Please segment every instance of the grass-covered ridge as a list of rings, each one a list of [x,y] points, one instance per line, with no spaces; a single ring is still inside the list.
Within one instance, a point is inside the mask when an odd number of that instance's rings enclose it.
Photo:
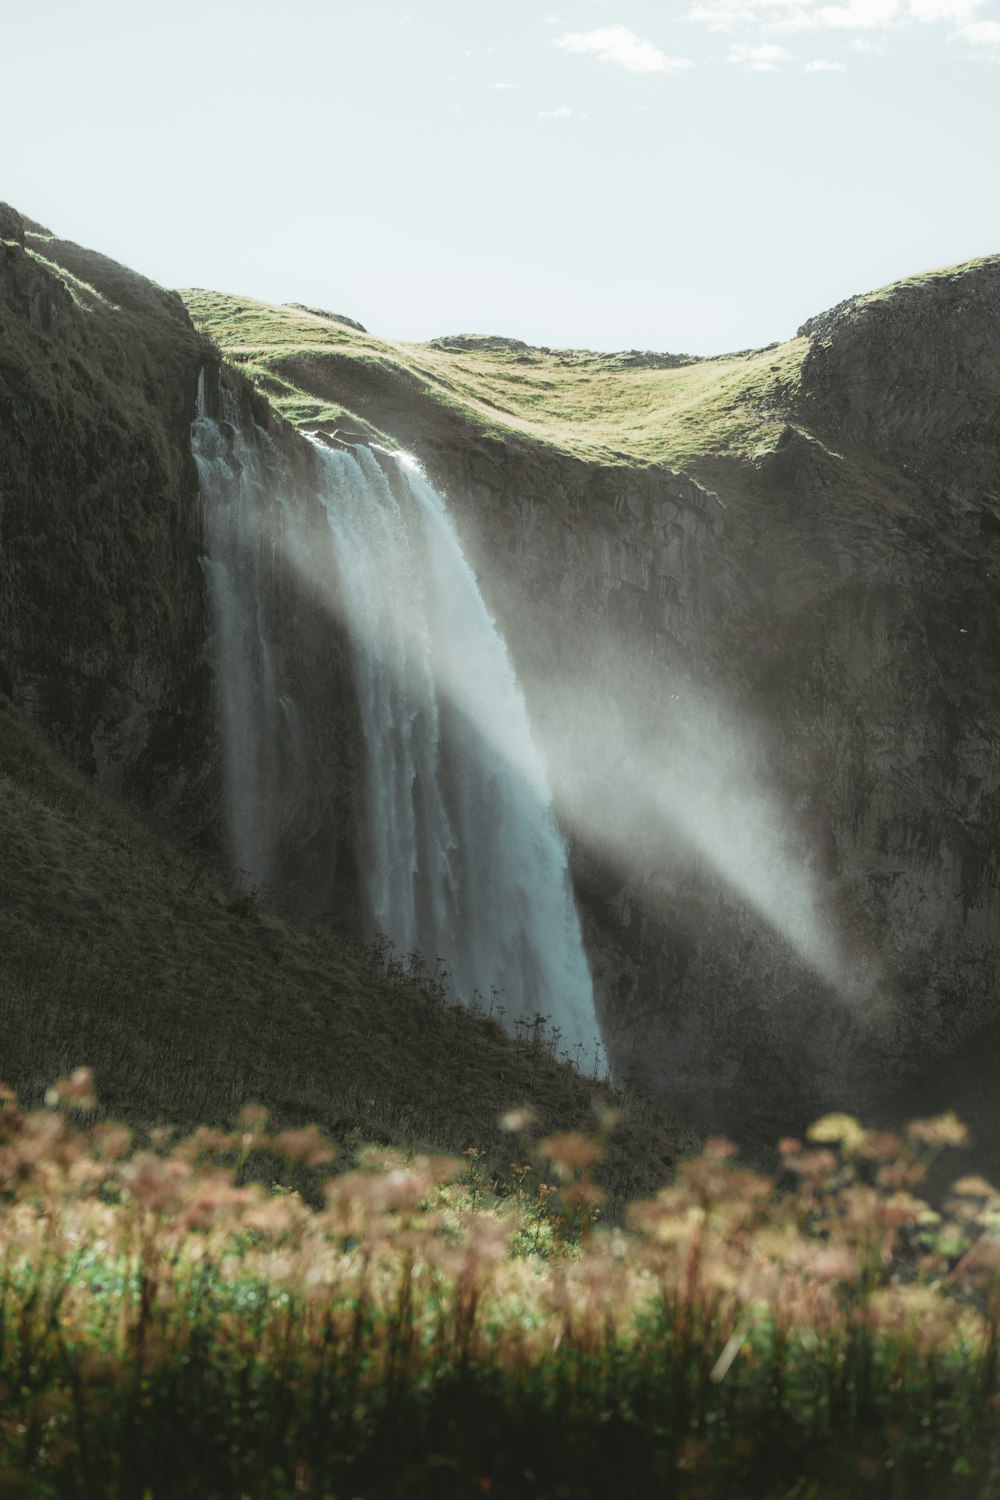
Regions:
[[[923,288],[933,288],[972,276],[983,270],[1000,268],[1000,253],[974,258],[956,265],[934,268],[902,278],[855,299],[858,305],[864,305],[871,302],[888,300],[901,291]]]
[[[293,305],[277,306],[215,292],[192,290],[181,293],[195,322],[296,425],[332,424],[350,417],[351,394],[359,385],[427,401],[442,413],[459,414],[475,429],[496,437],[513,434],[604,465],[661,463],[671,468],[695,467],[706,458],[753,459],[771,450],[789,420],[802,425],[799,402],[802,368],[814,332],[824,338],[837,317],[885,304],[911,305],[913,296],[952,295],[1000,266],[1000,256],[988,256],[911,276],[853,298],[805,323],[803,335],[767,348],[711,358],[533,348],[517,340],[481,335],[446,337],[419,344],[380,339],[331,315]]]
[[[544,1497],[577,1500],[658,1494],[692,1500],[995,1496],[1000,1288],[996,1234],[1000,1195],[979,1179],[960,1180],[946,1221],[914,1196],[930,1158],[963,1135],[953,1116],[915,1123],[903,1139],[865,1130],[845,1115],[819,1121],[807,1142],[782,1142],[782,1183],[736,1165],[728,1142],[713,1141],[652,1199],[633,1205],[627,1230],[594,1225],[601,1198],[592,1178],[603,1144],[572,1131],[533,1141],[523,1112],[505,1119],[517,1188],[503,1200],[487,1192],[473,1150],[463,1160],[368,1150],[310,1201],[244,1181],[243,1165],[251,1151],[328,1173],[333,1151],[316,1130],[268,1132],[263,1112],[248,1106],[233,1133],[201,1129],[177,1141],[162,1133],[139,1151],[124,1126],[86,1123],[93,1087],[85,1069],[50,1090],[48,1109],[23,1114],[10,1091],[0,1090],[0,1464],[5,1494],[44,1497],[316,1497]]]
[[[707,454],[731,453],[749,456],[772,443],[783,426],[775,408],[795,382],[808,342],[801,338],[769,349],[703,361],[532,348],[513,340],[473,336],[413,344],[383,340],[302,308],[269,304],[219,293],[196,290],[182,293],[193,320],[290,420],[300,426],[342,421],[348,409],[333,396],[350,391],[350,375],[408,386],[448,412],[460,412],[476,428],[496,435],[512,432],[584,458],[613,464],[658,462],[675,468]]]

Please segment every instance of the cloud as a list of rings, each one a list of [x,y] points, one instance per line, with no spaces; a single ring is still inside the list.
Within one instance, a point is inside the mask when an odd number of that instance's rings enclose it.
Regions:
[[[999,22],[974,20],[976,15],[990,0],[842,0],[838,3],[819,3],[815,0],[697,0],[687,14],[687,20],[720,31],[796,32],[813,30],[872,32],[921,24],[948,23],[959,26],[961,35],[968,35],[971,40],[989,40]]]
[[[847,70],[845,63],[823,59],[816,59],[804,64],[804,71],[808,73],[841,72]]]
[[[948,21],[954,23],[966,23],[974,13],[981,8],[986,0],[909,0],[909,11],[914,18],[924,22]],[[995,23],[986,22],[981,24],[990,25]]]
[[[961,27],[959,35],[977,45],[989,47],[1000,47],[1000,22],[987,20],[969,23]]]
[[[630,71],[644,73],[666,73],[692,67],[691,60],[684,58],[670,58],[653,43],[638,36],[623,26],[611,26],[585,32],[568,33],[558,39],[555,45],[568,52],[595,55],[602,61],[614,63]]]
[[[804,14],[811,0],[699,0],[686,15],[689,21],[707,25],[713,30],[732,31],[754,26],[780,26],[791,18],[793,24],[798,24],[798,18]]]
[[[584,116],[570,107],[565,105],[560,105],[547,110],[538,110],[538,118],[547,119],[557,119],[584,118]]]
[[[807,13],[805,25],[840,30],[866,30],[883,28],[896,20],[900,10],[900,0],[851,0],[845,5],[822,6],[814,12]]]
[[[791,54],[786,48],[772,44],[753,45],[745,43],[732,45],[727,59],[732,64],[756,72],[775,71],[791,58]]]
[[[509,91],[517,90],[517,85],[507,82],[495,82],[488,85],[491,90],[504,92]]]

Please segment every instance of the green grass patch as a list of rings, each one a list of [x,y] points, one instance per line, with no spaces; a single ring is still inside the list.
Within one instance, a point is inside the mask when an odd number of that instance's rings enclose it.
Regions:
[[[107,311],[120,311],[120,309],[97,289],[62,266],[44,256],[28,244],[25,251],[29,257],[56,277],[70,295],[77,307],[86,312],[91,313],[99,309]],[[49,237],[36,235],[29,231],[27,237],[44,243]]]
[[[285,415],[300,426],[323,420],[324,405],[349,412],[352,380],[369,388],[373,380],[418,394],[445,413],[458,413],[478,431],[493,435],[516,434],[586,459],[615,464],[663,463],[676,468],[713,454],[751,455],[772,444],[784,423],[782,412],[809,343],[803,339],[753,353],[662,366],[589,351],[531,349],[515,341],[472,337],[413,344],[381,340],[319,315],[211,292],[187,291],[183,295],[197,326],[214,339],[228,359],[244,369]]]

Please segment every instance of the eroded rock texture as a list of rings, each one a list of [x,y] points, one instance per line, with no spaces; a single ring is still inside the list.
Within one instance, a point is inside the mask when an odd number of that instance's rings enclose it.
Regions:
[[[902,1077],[944,1056],[997,1017],[1000,643],[997,572],[1000,561],[1000,266],[995,260],[856,300],[809,324],[801,375],[760,418],[784,423],[780,436],[753,459],[705,458],[685,477],[650,467],[600,467],[522,440],[485,438],[402,382],[326,374],[325,395],[337,396],[415,450],[447,493],[526,686],[573,841],[577,888],[609,1042],[617,1067],[704,1121],[762,1134],[828,1102],[867,1107]]]
[[[205,369],[215,411],[221,417],[224,385],[230,437],[235,423],[266,453],[278,479],[274,490],[247,519],[247,587],[267,599],[275,653],[276,690],[292,706],[283,719],[270,793],[275,886],[296,908],[355,931],[359,922],[356,864],[360,740],[348,653],[335,608],[336,579],[326,591],[305,591],[283,545],[281,498],[289,501],[304,530],[327,524],[313,492],[313,464],[308,446],[232,371],[220,378],[218,352],[194,329],[179,297],[90,251],[52,237],[5,206],[0,220],[0,689],[28,710],[59,746],[109,793],[127,797],[184,843],[222,858],[233,851],[223,811],[224,760],[213,678],[213,624],[205,582],[206,528],[190,437],[200,374]]]
[[[443,489],[508,643],[553,774],[609,1049],[617,1071],[715,1128],[765,1137],[825,1103],[863,1106],[997,1020],[1000,679],[1000,267],[995,260],[855,300],[809,323],[799,378],[770,396],[760,431],[781,433],[750,457],[704,457],[683,476],[627,460],[604,467],[511,434],[488,436],[413,379],[340,355],[289,373],[413,449]],[[200,369],[219,365],[175,296],[2,210],[0,235],[0,692],[14,695],[87,772],[203,848],[224,850],[222,760],[212,678],[213,625],[201,562],[206,543],[189,440]],[[276,730],[274,881],[301,908],[358,927],[363,749],[334,581],[319,589],[292,562],[287,526],[322,529],[310,449],[231,371],[208,381],[215,416],[274,458],[284,500],[261,503],[245,561],[266,604],[280,693],[294,706]]]

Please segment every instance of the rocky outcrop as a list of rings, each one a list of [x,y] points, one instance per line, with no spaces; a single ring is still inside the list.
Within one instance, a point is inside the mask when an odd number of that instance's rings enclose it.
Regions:
[[[189,831],[204,817],[209,683],[204,656],[205,622],[202,590],[189,585],[198,576],[199,518],[196,477],[188,437],[198,372],[208,352],[179,299],[112,264],[28,227],[8,207],[0,218],[5,235],[0,246],[0,652],[18,698],[56,741],[105,785],[179,817]]]
[[[996,584],[1000,538],[1000,262],[992,260],[854,301],[808,324],[801,372],[761,417],[782,425],[752,457],[706,455],[687,476],[632,462],[602,467],[517,435],[491,433],[438,404],[404,375],[331,358],[315,366],[324,399],[337,399],[417,453],[446,493],[518,666],[557,783],[608,1040],[619,1069],[706,1123],[765,1138],[828,1103],[866,1108],[893,1086],[995,1020],[1000,907],[1000,765],[1000,612]],[[668,789],[659,801],[648,794],[659,778]]]
[[[223,811],[224,758],[213,678],[213,623],[205,584],[205,517],[190,443],[199,379],[206,379],[218,413],[226,387],[229,413],[268,453],[302,516],[323,519],[312,495],[312,450],[236,373],[220,373],[219,353],[193,327],[180,298],[101,256],[53,237],[5,206],[0,215],[0,686],[106,791],[129,800],[179,840],[222,858],[233,853]],[[308,721],[284,721],[280,783],[274,784],[275,885],[298,910],[327,917],[352,932],[359,926],[356,857],[360,741],[347,646],[335,613],[303,589],[285,555],[257,539],[248,565],[267,596],[279,654],[277,691],[311,707]],[[280,537],[280,506],[275,498],[269,531]]]
[[[443,403],[414,372],[343,348],[287,356],[295,382],[417,453],[448,500],[485,596],[508,641],[557,790],[608,1045],[617,1070],[713,1128],[766,1137],[826,1103],[862,1107],[995,1021],[1000,902],[1000,604],[1000,261],[990,260],[855,300],[807,324],[797,378],[769,394],[758,448],[706,454],[684,475],[630,458],[594,463]],[[0,209],[0,684],[88,773],[190,842],[222,854],[224,769],[213,683],[213,622],[202,563],[207,543],[189,437],[200,371],[225,445],[265,453],[280,481],[248,529],[244,558],[268,633],[267,670],[280,700],[268,781],[275,883],[298,909],[358,928],[363,750],[334,579],[318,590],[300,560],[323,528],[312,451],[194,331],[177,296]],[[438,340],[439,348],[489,352],[489,339]],[[503,339],[499,353],[530,363],[540,352]],[[613,366],[618,376],[650,359],[630,353]]]

